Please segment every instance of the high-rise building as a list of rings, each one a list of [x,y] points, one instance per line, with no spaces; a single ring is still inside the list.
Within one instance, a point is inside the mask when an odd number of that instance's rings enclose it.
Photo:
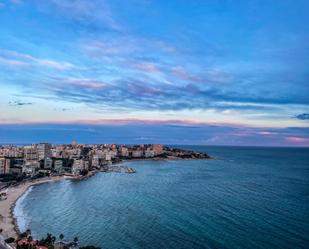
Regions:
[[[45,143],[41,143],[37,145],[38,159],[41,160],[52,156],[51,149],[51,144]]]
[[[27,160],[36,160],[38,159],[38,155],[37,150],[34,145],[33,147],[32,145],[30,146],[24,146],[24,158]]]
[[[47,157],[44,159],[44,169],[51,169],[52,168],[53,160],[51,158]]]
[[[0,158],[0,174],[9,174],[10,168],[11,160],[6,158]]]
[[[63,170],[63,161],[61,160],[55,160],[54,165],[54,167],[55,171],[60,172],[64,171]]]

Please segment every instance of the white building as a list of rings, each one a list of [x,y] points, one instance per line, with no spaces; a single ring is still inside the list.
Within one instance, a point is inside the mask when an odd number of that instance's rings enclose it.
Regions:
[[[112,159],[112,153],[108,152],[107,152],[105,156],[105,160],[107,161],[111,161]]]
[[[45,157],[44,164],[44,169],[51,169],[52,168],[53,160],[51,158],[47,157],[46,159]]]
[[[147,158],[151,158],[155,156],[155,154],[154,150],[151,150],[150,148],[147,148],[146,152],[145,150],[145,157]]]
[[[83,170],[88,170],[89,168],[89,161],[82,159],[77,159],[76,161],[75,159],[72,167],[72,174],[76,175],[81,174],[79,173]]]
[[[52,156],[51,147],[51,145],[47,143],[41,143],[37,145],[38,159],[41,160]]]
[[[142,157],[143,153],[141,150],[134,150],[132,153],[132,157],[137,158],[138,158]]]
[[[129,153],[128,148],[124,147],[121,147],[121,149],[120,153],[122,157],[128,157],[129,155]]]
[[[64,171],[63,170],[63,161],[61,160],[55,160],[54,165],[54,167],[55,171],[60,172]]]
[[[99,167],[100,165],[100,160],[98,155],[94,155],[92,158],[92,166],[95,167]]]
[[[31,145],[32,146],[24,146],[24,156],[25,160],[38,160],[38,156],[37,149],[36,150],[35,146]]]
[[[36,168],[37,170],[40,166],[39,162],[37,161],[27,161],[24,166],[23,164],[22,171],[22,172],[32,176],[35,174]]]

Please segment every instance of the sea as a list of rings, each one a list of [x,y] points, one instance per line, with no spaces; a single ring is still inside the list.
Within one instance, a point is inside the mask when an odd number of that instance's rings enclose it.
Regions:
[[[49,233],[57,236],[62,233],[65,241],[70,241],[77,236],[81,245],[92,245],[108,249],[133,248],[165,248],[172,249],[225,248],[240,249],[244,248],[283,249],[309,248],[309,148],[227,147],[195,146],[176,146],[178,147],[207,153],[215,159],[210,160],[178,161],[132,161],[123,163],[137,170],[136,174],[116,173],[99,173],[88,179],[80,181],[70,180],[51,182],[31,187],[17,202],[14,211],[20,231],[30,228],[34,237],[39,239]]]

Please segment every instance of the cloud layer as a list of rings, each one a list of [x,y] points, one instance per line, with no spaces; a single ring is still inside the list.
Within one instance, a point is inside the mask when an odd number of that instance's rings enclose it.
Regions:
[[[309,97],[308,72],[309,57],[308,16],[309,3],[304,0],[296,1],[288,0],[280,4],[276,1],[261,2],[240,0],[236,4],[229,1],[171,1],[167,4],[161,1],[59,0],[6,0],[0,6],[0,22],[7,24],[0,27],[0,81],[0,102],[2,123],[13,123],[17,120],[26,123],[53,121],[57,123],[69,122],[71,126],[79,120],[114,120],[116,126],[120,120],[144,120],[142,125],[153,125],[157,133],[162,125],[166,130],[167,123],[144,123],[150,118],[167,122],[174,120],[168,129],[194,121],[196,124],[223,123],[232,130],[235,124],[245,127],[261,127],[245,137],[243,130],[224,134],[235,138],[233,143],[248,143],[252,144],[256,141],[267,144],[307,144],[307,136],[296,133],[296,128],[303,129],[308,128]],[[224,136],[220,136],[221,127],[216,127],[210,140],[205,138],[210,144],[216,136],[219,142],[229,143]],[[263,130],[263,127],[286,129],[295,128],[290,135],[276,130]],[[194,128],[181,130],[192,135],[192,142],[205,143],[194,139]],[[203,134],[204,130],[200,128],[196,130]]]

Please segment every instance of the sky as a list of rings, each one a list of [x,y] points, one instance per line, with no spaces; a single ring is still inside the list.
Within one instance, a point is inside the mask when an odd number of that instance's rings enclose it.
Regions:
[[[73,140],[83,143],[153,143],[176,144],[277,146],[309,146],[309,1],[305,0],[163,0],[0,0],[0,143],[29,143],[46,141],[54,143],[69,143]]]

